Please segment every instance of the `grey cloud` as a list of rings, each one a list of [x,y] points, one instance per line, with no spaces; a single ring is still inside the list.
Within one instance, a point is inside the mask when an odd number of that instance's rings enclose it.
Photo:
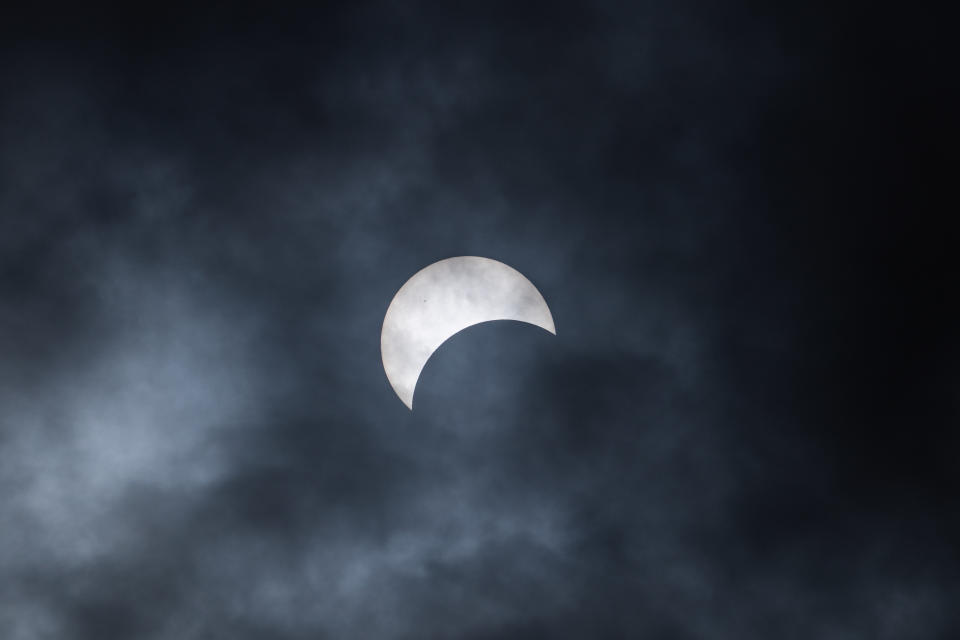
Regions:
[[[889,55],[840,8],[828,21],[811,7],[712,8],[693,3],[448,7],[364,3],[299,12],[133,16],[46,17],[51,34],[18,27],[0,53],[0,324],[0,633],[4,638],[751,638],[950,637],[958,593],[952,388],[956,347],[941,300],[947,274],[945,234],[930,238],[919,175],[885,162],[893,153],[935,177],[937,140],[923,102],[940,77],[923,66],[880,82],[867,73],[860,51]],[[386,306],[407,277],[428,264],[456,255],[483,255],[509,264],[529,278],[548,301],[559,335],[510,321],[479,324],[441,346],[423,369],[413,414],[397,400],[380,366],[379,335]],[[907,223],[896,213],[905,201],[917,217]]]

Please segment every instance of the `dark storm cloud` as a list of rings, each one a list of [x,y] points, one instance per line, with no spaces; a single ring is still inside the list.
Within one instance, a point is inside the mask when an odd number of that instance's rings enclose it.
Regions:
[[[892,48],[870,29],[850,46],[843,10],[826,22],[811,7],[777,13],[673,3],[642,7],[566,5],[448,9],[373,4],[305,13],[14,15],[0,62],[0,214],[0,629],[4,638],[822,637],[949,637],[958,581],[954,419],[957,346],[944,310],[947,241],[923,225],[937,171],[938,139],[916,122],[930,115],[940,76],[907,40]],[[559,335],[516,323],[489,323],[464,332],[438,349],[421,376],[414,413],[393,394],[380,365],[379,326],[393,294],[418,268],[456,254],[500,259],[528,276],[549,302]],[[929,170],[923,177],[883,163],[902,154]],[[871,52],[890,72],[882,81],[867,68]],[[899,131],[893,152],[873,133]],[[918,222],[900,221],[908,201]]]

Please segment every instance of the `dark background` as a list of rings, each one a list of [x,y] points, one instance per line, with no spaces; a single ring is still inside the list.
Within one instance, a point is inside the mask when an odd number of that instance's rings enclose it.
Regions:
[[[955,242],[942,219],[956,213],[954,66],[947,61],[947,21],[921,6],[660,2],[638,3],[346,3],[315,9],[149,6],[4,9],[0,36],[0,636],[9,640],[56,638],[952,638],[959,632],[958,371]],[[500,259],[528,276],[550,304],[559,335],[505,321],[477,326],[444,343],[422,372],[413,413],[392,393],[380,365],[379,329],[387,304],[407,277],[431,262],[460,254]]]

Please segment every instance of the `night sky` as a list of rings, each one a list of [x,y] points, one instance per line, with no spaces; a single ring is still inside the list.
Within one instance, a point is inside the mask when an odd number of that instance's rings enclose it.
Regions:
[[[948,22],[914,3],[898,7],[654,0],[634,3],[346,3],[309,10],[129,6],[62,10],[38,3],[0,16],[0,636],[5,640],[425,638],[878,639],[960,638],[960,357],[956,242],[944,220],[956,216],[955,69],[946,56]],[[531,280],[550,306],[558,334],[508,320],[471,327],[442,344],[420,376],[413,412],[393,393],[381,366],[379,330],[391,298],[411,275],[434,261],[463,254],[508,263]]]

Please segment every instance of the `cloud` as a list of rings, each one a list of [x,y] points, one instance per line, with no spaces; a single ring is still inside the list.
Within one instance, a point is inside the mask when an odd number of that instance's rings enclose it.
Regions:
[[[465,12],[373,3],[295,13],[182,16],[174,43],[162,14],[133,31],[125,17],[57,26],[74,37],[53,40],[23,29],[0,55],[0,180],[0,588],[0,635],[6,638],[296,638],[675,637],[746,638],[948,637],[957,590],[948,400],[951,345],[932,318],[941,252],[877,207],[912,195],[910,178],[880,169],[864,103],[882,94],[867,75],[854,84],[845,73],[862,67],[813,10],[712,10],[696,4],[483,6]],[[519,322],[482,323],[445,342],[424,366],[412,414],[397,400],[381,368],[379,330],[392,295],[419,268],[455,255],[480,255],[508,263],[530,279],[550,305],[558,336]],[[894,251],[903,236],[926,248],[919,263]],[[915,264],[930,266],[909,285],[884,275]],[[893,309],[891,300],[909,301],[915,315]]]

